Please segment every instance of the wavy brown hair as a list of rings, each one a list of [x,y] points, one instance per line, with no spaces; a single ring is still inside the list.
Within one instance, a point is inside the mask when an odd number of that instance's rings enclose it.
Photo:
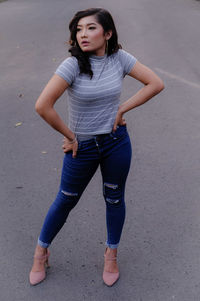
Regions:
[[[90,53],[88,52],[83,52],[79,46],[79,45],[76,38],[77,30],[77,26],[80,19],[84,17],[93,15],[95,16],[98,23],[102,26],[104,30],[104,34],[109,31],[111,30],[112,31],[112,35],[107,44],[107,54],[108,56],[116,52],[121,48],[122,48],[120,44],[118,44],[118,36],[115,25],[113,19],[111,15],[107,10],[100,8],[90,8],[85,10],[79,11],[74,15],[73,19],[69,22],[70,38],[69,42],[71,46],[69,50],[72,56],[76,57],[78,61],[78,64],[80,69],[80,73],[84,73],[90,75],[91,79],[93,75],[93,73],[89,59]]]

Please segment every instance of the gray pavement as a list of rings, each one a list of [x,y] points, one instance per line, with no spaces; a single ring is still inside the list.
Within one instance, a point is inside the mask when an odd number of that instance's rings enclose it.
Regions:
[[[200,301],[200,296],[200,162],[200,101],[200,41],[199,37],[200,19],[200,2],[193,0],[125,0],[119,3],[113,0],[91,0],[77,1],[61,0],[53,1],[10,0],[0,3],[0,139],[1,143],[0,152],[1,163],[0,174],[1,191],[0,230],[0,300],[17,301],[63,300],[76,301],[88,300],[169,301]],[[98,171],[87,188],[80,202],[72,212],[66,224],[54,241],[51,247],[50,269],[47,280],[36,287],[29,287],[28,274],[31,267],[34,248],[46,212],[57,192],[63,157],[61,146],[62,137],[41,120],[34,111],[34,104],[40,92],[59,64],[68,54],[64,43],[68,36],[67,25],[76,10],[99,6],[109,9],[114,17],[124,49],[134,54],[139,60],[153,69],[164,80],[166,88],[162,93],[143,106],[127,114],[128,127],[133,145],[133,161],[127,185],[127,217],[119,251],[119,262],[121,278],[113,288],[106,287],[101,280],[105,235],[105,208],[101,190],[101,177]],[[128,77],[124,83],[122,102],[142,87],[139,83]],[[67,122],[66,94],[56,105],[57,110]]]

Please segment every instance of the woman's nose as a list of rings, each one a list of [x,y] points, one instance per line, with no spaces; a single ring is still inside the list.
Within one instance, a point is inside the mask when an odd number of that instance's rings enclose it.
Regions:
[[[81,37],[86,37],[87,35],[87,30],[85,29],[83,29],[81,33]]]

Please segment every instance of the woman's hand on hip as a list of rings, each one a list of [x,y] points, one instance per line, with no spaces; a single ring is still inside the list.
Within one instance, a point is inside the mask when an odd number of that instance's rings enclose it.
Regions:
[[[76,138],[72,141],[71,142],[68,138],[64,137],[63,142],[62,148],[65,153],[70,152],[68,151],[72,151],[72,157],[75,158],[77,154],[78,146],[78,142]]]
[[[126,125],[126,122],[124,118],[123,117],[123,113],[118,110],[114,124],[113,129],[114,133],[117,129],[117,126],[120,125]]]

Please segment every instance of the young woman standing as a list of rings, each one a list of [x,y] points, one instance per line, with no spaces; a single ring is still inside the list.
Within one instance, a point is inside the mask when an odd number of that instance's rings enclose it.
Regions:
[[[41,117],[56,130],[64,136],[63,149],[65,153],[62,172],[60,188],[55,200],[49,209],[42,228],[35,251],[34,260],[29,277],[31,285],[35,285],[44,280],[46,275],[45,267],[48,263],[49,252],[48,248],[66,220],[70,211],[75,207],[87,185],[100,164],[103,181],[103,191],[106,207],[107,239],[104,260],[103,280],[106,285],[111,286],[119,279],[119,271],[117,263],[117,249],[119,244],[125,218],[125,204],[124,197],[126,180],[129,170],[131,159],[131,145],[124,117],[125,113],[143,104],[161,91],[164,87],[162,80],[151,70],[142,64],[132,55],[121,49],[113,19],[109,12],[100,8],[95,8],[77,12],[69,25],[70,32],[71,56],[60,65],[40,95],[36,103],[36,110]],[[129,99],[120,105],[120,97],[122,82],[126,74],[143,83],[144,87]],[[67,88],[69,99],[69,126],[65,124],[54,109],[54,104]]]

